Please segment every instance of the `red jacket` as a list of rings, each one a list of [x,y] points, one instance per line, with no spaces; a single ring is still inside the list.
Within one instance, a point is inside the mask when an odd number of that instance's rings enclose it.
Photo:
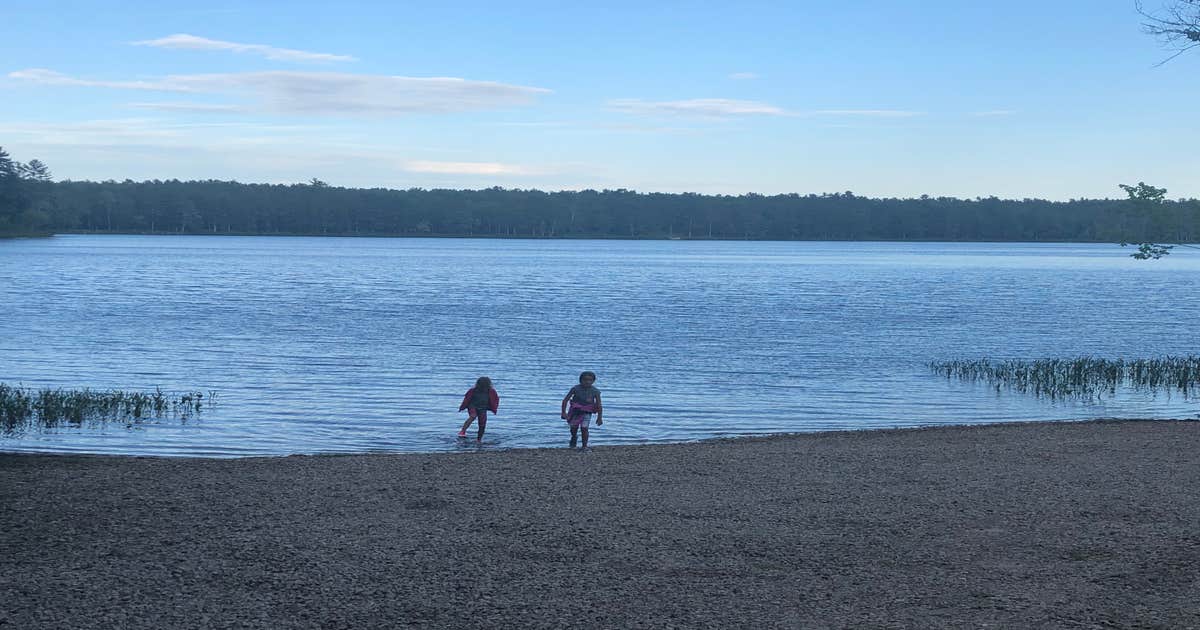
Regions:
[[[489,393],[489,398],[488,409],[493,413],[498,413],[499,396],[495,388],[492,388]],[[460,406],[459,411],[466,410],[475,391],[474,386],[468,390]]]

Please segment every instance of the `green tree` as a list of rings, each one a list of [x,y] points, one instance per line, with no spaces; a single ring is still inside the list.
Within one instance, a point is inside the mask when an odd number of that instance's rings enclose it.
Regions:
[[[1132,227],[1130,233],[1142,235],[1170,233],[1170,221],[1176,213],[1172,213],[1166,204],[1167,188],[1159,188],[1140,181],[1137,185],[1120,184],[1119,187],[1126,192],[1128,205],[1131,209],[1130,215],[1139,224]],[[1169,245],[1145,240],[1137,243],[1121,242],[1121,246],[1137,245],[1138,250],[1130,256],[1141,260],[1152,259],[1159,259],[1169,254],[1175,246],[1191,247],[1195,246],[1179,243]]]
[[[20,172],[20,164],[11,159],[8,153],[0,146],[0,204],[6,204],[5,208],[12,207],[9,205],[14,203],[19,189]]]
[[[28,191],[24,181],[21,176],[23,168],[18,162],[14,161],[4,149],[0,146],[0,233],[20,233],[26,231],[20,218],[28,206]]]
[[[46,183],[53,181],[49,168],[44,163],[37,159],[33,159],[25,164],[17,164],[17,169],[21,177],[24,179],[37,182]]]
[[[53,224],[58,218],[56,210],[57,194],[49,169],[41,160],[34,159],[24,164],[13,159],[7,152],[0,148],[0,235],[23,235],[45,233],[53,230]]]
[[[20,180],[25,195],[47,201],[49,220],[41,231],[70,231],[294,234],[475,235],[542,237],[912,240],[1200,243],[1200,203],[1193,200],[1168,200],[1151,186],[1130,186],[1132,199],[1082,199],[1065,202],[1036,199],[870,198],[849,194],[716,195],[644,193],[628,190],[541,191],[494,188],[479,190],[416,189],[357,189],[307,184],[247,184],[219,181],[46,181],[44,194],[33,180]]]

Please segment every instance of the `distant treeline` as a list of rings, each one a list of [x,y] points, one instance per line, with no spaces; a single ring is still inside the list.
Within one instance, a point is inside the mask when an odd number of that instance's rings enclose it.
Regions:
[[[799,240],[870,240],[1180,242],[1200,242],[1200,201],[1168,201],[1147,212],[1126,200],[1076,200],[1070,201],[934,198],[866,198],[849,193],[797,195],[717,195],[646,193],[623,190],[556,192],[495,188],[479,190],[412,189],[404,190],[340,188],[315,180],[307,184],[275,185],[214,181],[53,182],[44,176],[11,180],[24,187],[18,195],[0,188],[0,233],[112,232],[119,233],[354,235],[758,239]]]

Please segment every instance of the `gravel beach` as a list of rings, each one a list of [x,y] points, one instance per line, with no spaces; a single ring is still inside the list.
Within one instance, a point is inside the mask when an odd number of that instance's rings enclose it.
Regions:
[[[1200,627],[1200,421],[1100,421],[827,433],[661,445],[397,455],[307,456],[221,460],[0,454],[0,628],[361,628],[405,626],[463,628],[859,628]]]

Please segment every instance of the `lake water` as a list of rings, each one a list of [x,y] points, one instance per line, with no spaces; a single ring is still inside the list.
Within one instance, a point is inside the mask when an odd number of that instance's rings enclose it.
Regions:
[[[1031,358],[1086,355],[1133,358],[1196,352],[1200,334],[1194,315],[1200,296],[1200,255],[1182,250],[1159,262],[1136,262],[1116,245],[504,240],[145,236],[63,236],[40,240],[0,240],[0,382],[31,387],[216,390],[220,403],[189,422],[38,431],[0,438],[0,450],[211,456],[472,449],[453,438],[464,417],[455,410],[477,375],[490,375],[502,397],[500,414],[490,419],[484,449],[565,445],[568,431],[558,416],[559,401],[585,368],[598,372],[607,421],[593,433],[593,444],[683,441],[730,435],[1026,420],[1058,420],[1100,417],[1196,417],[1198,404],[1175,396],[1128,393],[1099,403],[1054,402],[935,377],[926,362],[954,358]]]

